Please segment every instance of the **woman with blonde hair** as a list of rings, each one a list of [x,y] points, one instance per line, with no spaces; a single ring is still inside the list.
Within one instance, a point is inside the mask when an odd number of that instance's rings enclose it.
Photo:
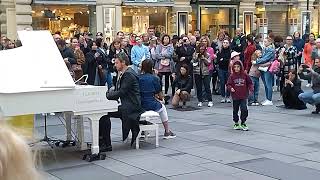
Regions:
[[[31,151],[26,142],[20,137],[16,134],[8,127],[0,123],[0,179],[3,180],[39,180],[41,179],[40,175],[36,169]]]

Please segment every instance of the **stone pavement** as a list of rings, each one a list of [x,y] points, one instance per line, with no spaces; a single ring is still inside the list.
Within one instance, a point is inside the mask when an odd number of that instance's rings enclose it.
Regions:
[[[215,96],[215,104],[213,108],[203,107],[199,110],[181,112],[168,108],[171,129],[177,134],[177,138],[169,140],[160,139],[160,148],[155,148],[154,139],[150,138],[147,143],[141,143],[141,149],[137,150],[130,147],[129,143],[121,142],[120,120],[112,119],[112,131],[113,151],[108,153],[106,160],[89,163],[80,159],[85,152],[75,151],[71,148],[56,148],[52,150],[45,146],[41,148],[42,164],[40,168],[48,179],[53,180],[100,180],[104,179],[117,180],[198,180],[273,180],[277,179],[286,180],[320,180],[320,115],[311,115],[312,107],[301,111],[281,109],[275,106],[271,107],[249,107],[249,114],[248,125],[251,130],[247,132],[232,130],[232,113],[231,104],[220,104],[220,98]],[[50,117],[48,133],[57,137],[64,137],[64,127],[57,117]],[[40,138],[43,131],[43,122],[39,117],[36,123]],[[90,139],[88,130],[85,138]],[[196,102],[192,102],[192,106],[196,107]],[[160,124],[161,133],[163,133],[162,125]],[[84,126],[89,127],[88,122]]]

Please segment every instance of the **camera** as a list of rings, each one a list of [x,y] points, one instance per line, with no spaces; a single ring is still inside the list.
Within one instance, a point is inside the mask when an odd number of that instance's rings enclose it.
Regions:
[[[289,75],[285,75],[285,79],[289,79]]]

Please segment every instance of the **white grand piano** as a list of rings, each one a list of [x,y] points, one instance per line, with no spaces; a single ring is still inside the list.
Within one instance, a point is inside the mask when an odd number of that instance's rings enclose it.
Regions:
[[[91,124],[92,141],[91,152],[91,160],[99,158],[99,119],[109,112],[117,111],[118,105],[116,101],[110,101],[106,99],[106,94],[107,88],[99,86],[79,85],[75,84],[71,76],[49,31],[20,31],[18,34],[23,46],[15,49],[10,50],[0,51],[0,114],[3,118],[20,115],[31,114],[49,113],[54,112],[64,112],[68,114],[66,122],[68,132],[66,137],[70,140],[71,116],[90,119]]]

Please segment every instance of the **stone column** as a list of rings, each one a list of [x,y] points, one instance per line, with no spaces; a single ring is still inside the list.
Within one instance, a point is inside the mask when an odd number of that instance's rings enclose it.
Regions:
[[[15,0],[16,2],[16,18],[17,30],[23,30],[27,28],[30,29],[32,29],[32,12],[31,4],[32,0]]]
[[[191,22],[192,18],[190,14],[191,10],[192,12],[192,7],[190,5],[190,0],[175,0],[175,3],[172,9],[172,13],[174,14],[176,18],[173,18],[171,24],[174,26],[171,28],[171,32],[169,32],[169,34],[173,34],[178,35],[178,24],[179,26],[178,17],[178,13],[180,12],[184,12],[188,13],[187,18],[187,23],[188,23],[186,32],[188,33],[191,29]]]
[[[256,30],[257,29],[257,25],[256,20],[257,19],[255,13],[256,8],[255,3],[256,5],[256,0],[244,0],[240,2],[239,11],[239,23],[238,27],[242,29],[244,33],[244,14],[245,12],[252,13],[253,15],[253,24],[252,31]]]
[[[10,16],[10,12],[9,14],[9,18],[7,15],[7,11],[14,11],[15,13],[15,5],[14,0],[1,0],[0,3],[0,31],[1,35],[8,35],[8,18],[10,23],[10,21],[13,22],[15,25],[15,18],[14,16]],[[10,37],[8,38],[12,38],[14,37]]]
[[[89,6],[89,31],[94,35],[96,35],[97,31],[97,23],[96,8],[93,6]]]
[[[97,16],[97,30],[98,32],[102,32],[107,36],[114,37],[118,31],[122,30],[122,9],[121,5],[122,1],[120,0],[97,0],[96,14]]]

